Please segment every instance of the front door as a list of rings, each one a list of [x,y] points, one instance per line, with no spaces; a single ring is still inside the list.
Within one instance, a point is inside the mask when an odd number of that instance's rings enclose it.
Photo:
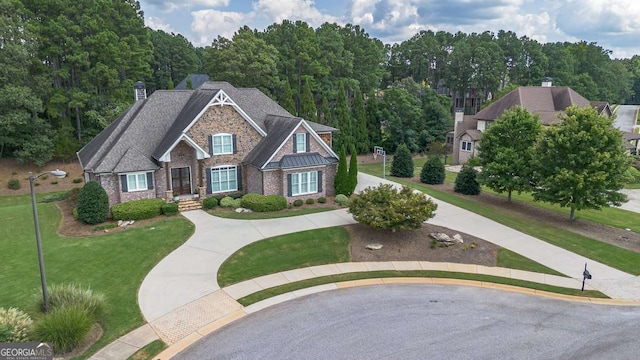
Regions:
[[[177,193],[181,195],[184,194],[191,194],[191,184],[190,171],[189,167],[184,167],[180,168],[172,168],[171,171],[172,187],[174,194]]]

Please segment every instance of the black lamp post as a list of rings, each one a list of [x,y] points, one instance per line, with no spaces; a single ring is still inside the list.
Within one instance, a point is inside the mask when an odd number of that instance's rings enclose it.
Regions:
[[[35,194],[34,185],[34,180],[46,174],[50,174],[58,178],[63,178],[67,175],[66,172],[56,169],[57,170],[47,172],[34,176],[32,172],[29,172],[29,178],[31,198],[34,221],[36,240],[40,273],[42,287],[44,306],[44,311],[49,312],[49,301],[46,280],[42,248],[41,243],[41,239]]]

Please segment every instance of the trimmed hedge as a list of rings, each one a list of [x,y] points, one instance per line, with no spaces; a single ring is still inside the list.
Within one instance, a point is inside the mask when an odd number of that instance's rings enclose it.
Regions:
[[[161,215],[162,211],[162,207],[165,202],[161,199],[143,199],[139,200],[134,200],[114,205],[111,209],[113,220],[138,220],[149,219]]]
[[[170,216],[177,215],[179,211],[179,208],[177,203],[166,203],[162,205],[161,210],[163,215]]]
[[[15,178],[13,178],[8,181],[7,187],[12,190],[19,190],[21,187],[19,179]]]
[[[223,194],[219,194],[211,196],[213,198],[215,198],[218,202],[219,205],[221,201],[221,200],[226,197],[229,197],[233,199],[239,199],[243,197],[244,195],[244,193],[240,192],[234,192],[236,193]]]
[[[305,203],[310,205],[315,203],[315,200],[313,198],[309,198],[307,199],[306,199]]]
[[[317,199],[318,203],[325,203],[327,202],[327,198],[325,197],[321,197]]]
[[[231,208],[235,209],[241,207],[241,203],[240,205],[241,200],[239,198],[235,199],[229,196],[226,196],[221,199],[219,203],[221,207]]]
[[[293,205],[297,207],[302,206],[304,203],[302,199],[296,199],[295,201],[294,199]]]
[[[348,200],[349,200],[347,196],[343,194],[337,194],[335,198],[335,202],[342,206],[346,206],[348,204]]]
[[[279,211],[287,208],[287,201],[285,197],[281,195],[264,195],[251,193],[243,196],[241,200],[241,206],[256,212],[262,212]]]
[[[203,199],[203,208],[208,210],[211,209],[215,208],[218,204],[218,200],[214,197],[208,197]]]

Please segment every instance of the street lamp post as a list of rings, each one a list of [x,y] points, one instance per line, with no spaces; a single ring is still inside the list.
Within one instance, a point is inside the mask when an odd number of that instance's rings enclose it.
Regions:
[[[46,280],[42,248],[41,243],[41,239],[38,216],[34,186],[34,180],[46,174],[50,174],[58,178],[63,178],[66,176],[66,172],[57,169],[54,171],[47,172],[34,176],[32,172],[29,172],[29,178],[31,197],[32,206],[34,221],[36,241],[41,281],[43,295],[44,307],[45,312],[49,312],[49,301]]]

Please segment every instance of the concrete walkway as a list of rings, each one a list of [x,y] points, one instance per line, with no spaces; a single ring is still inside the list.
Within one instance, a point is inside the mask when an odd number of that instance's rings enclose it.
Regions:
[[[139,304],[143,315],[157,335],[169,345],[191,341],[189,337],[202,328],[225,319],[232,318],[243,308],[235,299],[220,288],[217,282],[217,271],[226,258],[244,246],[268,237],[312,229],[351,224],[355,222],[345,209],[290,218],[266,220],[234,220],[215,217],[199,210],[181,213],[196,225],[196,231],[188,241],[165,258],[149,273],[142,283],[138,296]],[[581,279],[585,261],[595,279],[589,282],[592,287],[615,299],[640,300],[640,279],[631,275],[549,244],[471,212],[434,199],[438,206],[435,217],[428,222],[474,235],[520,254],[575,279]],[[357,191],[383,183],[397,184],[370,175],[359,173]],[[117,341],[95,355],[92,359],[103,359],[105,354]],[[111,359],[124,358],[130,355],[122,352],[120,357],[110,357]]]

